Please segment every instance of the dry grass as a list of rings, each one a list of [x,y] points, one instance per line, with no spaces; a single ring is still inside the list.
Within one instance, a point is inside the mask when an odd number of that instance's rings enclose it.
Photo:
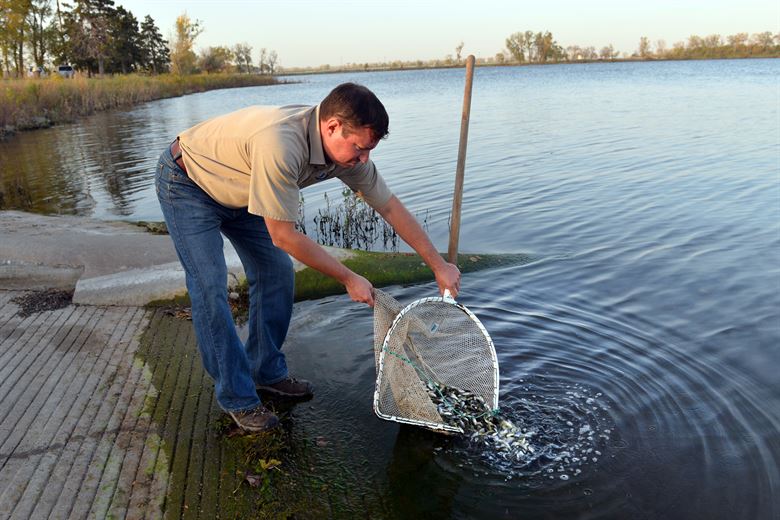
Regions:
[[[127,75],[99,78],[90,78],[79,76],[69,79],[64,79],[56,75],[42,79],[13,79],[0,81],[0,130],[21,130],[41,127],[74,120],[79,117],[100,111],[158,99],[217,89],[276,84],[276,80],[269,76],[230,74],[212,74],[187,76],[165,75],[153,76]]]

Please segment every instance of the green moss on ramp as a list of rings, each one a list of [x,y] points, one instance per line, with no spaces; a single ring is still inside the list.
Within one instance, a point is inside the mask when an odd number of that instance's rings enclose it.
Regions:
[[[355,272],[367,278],[374,286],[379,288],[391,285],[421,283],[434,280],[433,273],[423,261],[419,255],[407,253],[387,253],[356,251],[354,257],[343,261],[343,264]],[[312,299],[344,293],[345,289],[341,284],[311,268],[306,268],[296,274],[295,301]],[[523,254],[460,254],[458,258],[458,265],[463,274],[492,268],[526,264],[534,260],[531,256]]]

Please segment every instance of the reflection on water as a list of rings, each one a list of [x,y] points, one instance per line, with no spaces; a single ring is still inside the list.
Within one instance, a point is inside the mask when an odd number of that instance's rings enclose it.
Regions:
[[[361,497],[338,511],[344,518],[370,510],[376,518],[706,518],[731,519],[777,518],[780,513],[780,246],[780,114],[777,86],[779,60],[743,60],[478,69],[475,77],[460,245],[464,251],[534,253],[536,263],[465,276],[459,299],[481,318],[496,345],[501,373],[501,408],[516,422],[533,429],[534,457],[507,462],[477,444],[379,420],[371,410],[374,379],[371,312],[343,297],[299,304],[287,348],[294,375],[314,380],[318,396],[293,411],[293,435],[300,440],[324,438],[315,470],[346,486],[345,497]],[[460,118],[462,70],[312,75],[304,83],[206,93],[147,104],[130,110],[95,116],[79,124],[26,133],[0,145],[0,200],[4,208],[82,214],[111,219],[161,220],[151,181],[156,157],[178,131],[208,117],[253,103],[316,103],[337,83],[353,79],[374,89],[391,112],[391,135],[372,154],[391,187],[412,210],[424,214],[436,245],[445,250]],[[307,216],[316,215],[326,191],[339,198],[340,185],[326,183],[306,190]],[[434,293],[433,285],[389,290],[402,303]]]
[[[128,133],[143,132],[143,128],[123,126],[122,113],[103,113],[89,118],[82,124],[64,126],[20,134],[9,142],[0,145],[1,184],[3,209],[15,209],[50,214],[94,215],[100,218],[135,218],[139,209],[152,208],[153,183],[146,149],[135,148],[127,138]]]

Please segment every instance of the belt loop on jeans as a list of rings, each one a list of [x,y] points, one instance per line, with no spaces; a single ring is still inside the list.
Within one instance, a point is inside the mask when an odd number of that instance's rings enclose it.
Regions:
[[[181,148],[179,144],[179,138],[177,137],[170,146],[170,151],[174,160],[174,161],[185,174],[187,173],[182,157],[182,153]]]

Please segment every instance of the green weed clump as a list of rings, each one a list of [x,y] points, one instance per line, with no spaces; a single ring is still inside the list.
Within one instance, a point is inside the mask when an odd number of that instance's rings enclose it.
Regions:
[[[381,249],[387,251],[397,251],[399,238],[395,230],[373,209],[360,197],[346,187],[342,192],[342,199],[332,204],[328,194],[324,193],[325,207],[318,210],[318,214],[313,219],[317,242],[323,245],[338,247],[346,249],[371,250],[377,247],[381,240],[382,245]],[[299,216],[298,228],[306,235],[305,218],[301,212]],[[421,225],[428,230],[428,216],[427,211]]]
[[[243,74],[205,74],[185,76],[167,75],[150,76],[131,74],[111,76],[101,78],[80,76],[69,79],[65,79],[57,75],[40,79],[11,79],[0,81],[0,130],[10,131],[45,127],[64,122],[71,122],[79,117],[110,109],[130,106],[138,103],[210,90],[276,84],[277,80],[270,76]]]

